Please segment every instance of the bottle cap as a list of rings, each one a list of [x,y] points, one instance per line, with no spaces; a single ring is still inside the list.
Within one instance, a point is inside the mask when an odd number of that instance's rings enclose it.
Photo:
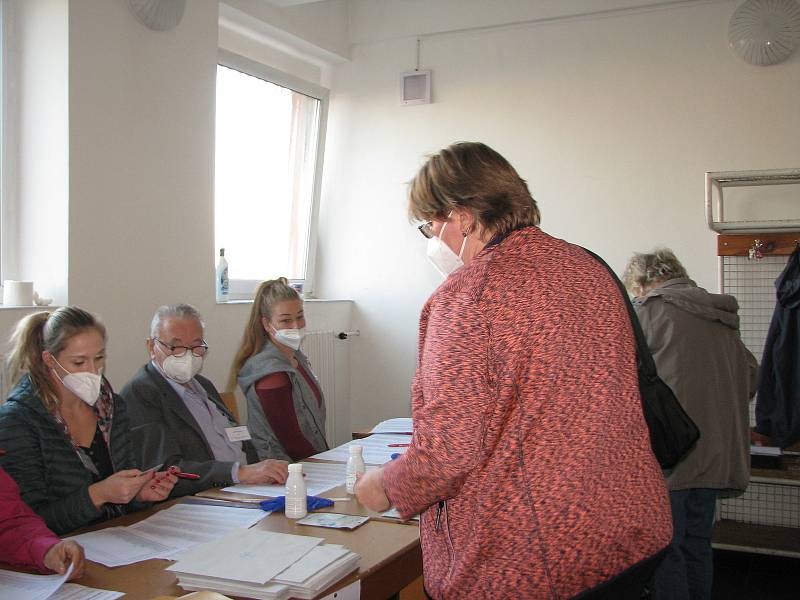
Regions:
[[[291,475],[293,473],[298,474],[302,474],[302,466],[304,466],[300,463],[294,463],[296,464],[292,464],[288,465],[288,470]]]
[[[359,445],[353,445],[349,446],[349,452],[351,455],[358,454],[362,454],[363,446]]]

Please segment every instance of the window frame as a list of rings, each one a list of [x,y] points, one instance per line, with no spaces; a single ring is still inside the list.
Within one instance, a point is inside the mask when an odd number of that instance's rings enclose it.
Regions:
[[[303,285],[304,295],[313,296],[314,288],[319,212],[330,92],[328,89],[229,51],[220,48],[218,52],[217,64],[263,80],[313,98],[319,101],[319,114],[318,133],[309,223],[309,234],[305,260],[305,280],[290,280]],[[248,279],[230,279],[230,300],[252,300],[260,281]],[[214,226],[214,235],[216,238],[216,216]],[[215,69],[215,90],[216,88],[216,67]],[[215,247],[215,261],[218,252]],[[214,199],[216,211],[216,193]],[[216,154],[216,141],[214,146]]]

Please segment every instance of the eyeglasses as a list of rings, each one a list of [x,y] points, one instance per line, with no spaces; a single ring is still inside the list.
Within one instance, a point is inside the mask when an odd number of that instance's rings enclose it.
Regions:
[[[171,355],[179,358],[182,357],[190,350],[195,357],[202,357],[208,352],[208,345],[204,342],[200,345],[190,347],[182,346],[173,346],[165,343],[158,338],[154,338],[154,340],[169,350]]]
[[[435,235],[433,231],[433,222],[428,221],[418,226],[418,229],[423,236],[427,239],[432,239]]]

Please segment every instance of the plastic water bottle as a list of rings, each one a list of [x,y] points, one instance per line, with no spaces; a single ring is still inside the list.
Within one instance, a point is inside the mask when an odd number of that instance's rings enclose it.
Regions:
[[[286,482],[285,501],[285,514],[287,518],[294,519],[299,519],[307,516],[307,494],[305,481],[303,477],[302,464],[298,463],[288,465],[288,470],[289,474]]]
[[[229,295],[229,287],[228,264],[224,254],[225,250],[222,247],[220,250],[218,263],[216,269],[216,282],[215,286],[216,290],[216,302],[227,302]]]
[[[364,474],[366,469],[363,457],[363,447],[360,445],[351,445],[349,448],[349,456],[346,468],[346,490],[348,494],[354,494],[354,489],[357,479],[357,473]]]

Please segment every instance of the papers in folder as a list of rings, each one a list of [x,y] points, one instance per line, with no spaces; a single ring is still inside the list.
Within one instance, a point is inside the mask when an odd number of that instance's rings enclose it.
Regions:
[[[191,547],[217,539],[235,530],[247,529],[265,517],[267,513],[250,509],[189,504],[178,504],[158,512],[152,516],[131,526],[108,528],[71,537],[85,548],[87,559],[111,567],[124,565],[155,558],[173,558],[179,553]]]
[[[374,434],[362,439],[353,440],[330,450],[314,455],[314,459],[332,460],[346,462],[349,457],[349,446],[354,445],[361,445],[363,449],[363,457],[366,464],[382,465],[392,460],[392,454],[403,454],[407,449],[406,445],[410,443],[411,437],[405,434]],[[403,446],[395,446],[400,443]]]
[[[283,534],[259,530],[247,530],[198,547],[180,557],[179,561],[167,569],[177,574],[179,585],[188,590],[207,589],[231,595],[270,600],[281,600],[291,597],[311,599],[357,567],[360,557],[343,546],[324,544],[321,538]]]

